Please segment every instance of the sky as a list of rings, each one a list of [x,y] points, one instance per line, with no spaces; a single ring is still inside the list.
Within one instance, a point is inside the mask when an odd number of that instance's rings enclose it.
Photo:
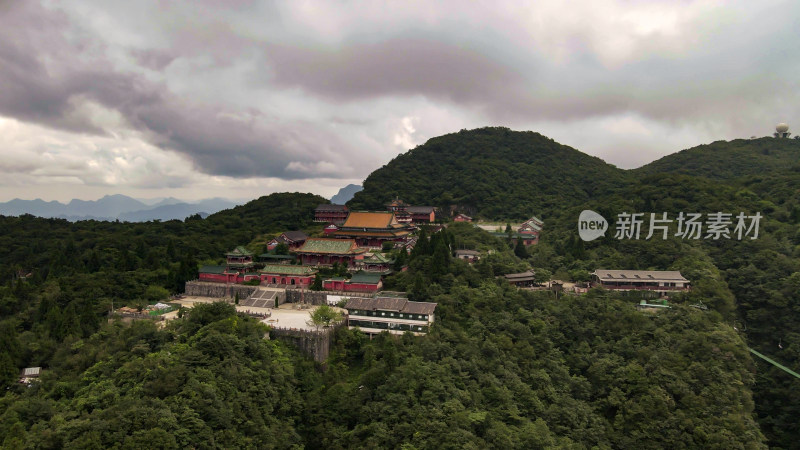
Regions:
[[[0,0],[0,200],[41,198],[47,200],[91,199],[118,193],[140,198],[175,197],[188,200],[216,197],[251,199],[274,192],[311,192],[329,197],[349,183],[359,184],[370,172],[434,136],[485,126],[505,126],[517,130],[533,130],[622,168],[634,168],[679,150],[714,141],[770,135],[779,121],[800,126],[800,3],[788,1],[652,1],[620,0],[508,2],[402,1],[339,2],[214,0],[185,2],[156,0],[71,2]]]

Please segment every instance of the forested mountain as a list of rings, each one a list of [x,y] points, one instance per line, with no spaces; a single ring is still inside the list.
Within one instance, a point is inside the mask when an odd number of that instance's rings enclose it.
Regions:
[[[658,173],[670,173],[692,175],[721,180],[728,180],[738,177],[750,175],[761,175],[795,166],[800,168],[800,139],[778,139],[765,137],[756,139],[740,139],[732,141],[718,141],[684,150],[666,156],[632,171],[632,172],[649,174]]]
[[[370,209],[381,208],[396,196],[413,205],[428,205],[448,208],[453,205],[467,209],[477,216],[500,219],[527,219],[532,212],[585,201],[625,185],[630,177],[625,171],[533,132],[517,132],[504,128],[481,128],[432,138],[428,142],[397,157],[386,165],[370,174],[364,182],[364,190],[356,194],[348,204],[353,209]]]
[[[222,305],[203,306],[161,330],[149,324],[105,323],[109,305],[144,303],[195,278],[198,262],[216,259],[236,245],[252,243],[260,235],[292,229],[312,229],[313,207],[327,200],[308,194],[274,194],[204,219],[196,215],[184,221],[124,223],[0,217],[0,383],[9,388],[0,400],[0,443],[9,448],[214,447],[299,448],[765,448],[794,448],[800,437],[796,426],[800,381],[747,353],[749,346],[800,372],[800,172],[785,162],[794,143],[778,140],[741,141],[740,155],[726,167],[724,157],[711,172],[623,171],[536,134],[489,127],[435,138],[374,172],[350,204],[355,208],[380,208],[395,195],[412,204],[469,207],[485,218],[525,218],[535,214],[546,221],[539,245],[518,249],[466,223],[452,224],[442,233],[422,233],[404,271],[386,279],[386,288],[407,291],[411,299],[438,302],[436,323],[429,336],[367,339],[361,332],[340,330],[325,371],[284,343],[263,340],[264,327]],[[758,239],[682,239],[674,236],[674,223],[667,239],[616,239],[613,229],[597,241],[583,242],[576,235],[577,216],[583,208],[596,210],[612,222],[619,213],[740,212],[763,215]],[[582,297],[516,290],[497,276],[534,268],[538,277],[582,281],[596,268],[679,270],[693,282],[692,291],[672,297],[670,310],[647,314],[634,309],[641,296],[595,290]],[[44,366],[42,382],[29,389],[13,384],[20,367]],[[474,265],[452,258],[450,248],[473,248],[487,253]],[[767,170],[764,151],[744,144],[760,145],[784,162]],[[686,159],[675,167],[703,167]],[[749,157],[759,172],[743,170]],[[712,158],[693,148],[697,158]]]

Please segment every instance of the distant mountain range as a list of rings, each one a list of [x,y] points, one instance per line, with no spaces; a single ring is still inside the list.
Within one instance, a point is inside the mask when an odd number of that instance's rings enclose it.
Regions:
[[[334,204],[342,205],[346,203],[351,200],[356,193],[364,189],[361,185],[350,184],[340,189],[338,193],[331,197],[331,203]]]
[[[154,203],[139,200],[123,195],[117,194],[105,196],[97,200],[84,200],[74,199],[65,204],[55,201],[47,202],[41,199],[29,200],[16,199],[0,204],[0,215],[15,216],[26,214],[48,218],[62,218],[73,221],[82,220],[117,220],[133,222],[139,222],[153,220],[182,220],[195,214],[205,217],[216,212],[236,206],[241,203],[219,198],[206,199],[196,202],[187,202],[172,198],[161,199]]]

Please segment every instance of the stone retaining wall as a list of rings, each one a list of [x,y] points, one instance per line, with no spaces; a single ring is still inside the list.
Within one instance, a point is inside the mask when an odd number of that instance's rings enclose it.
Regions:
[[[250,286],[234,284],[228,284],[193,281],[186,282],[185,295],[190,296],[195,296],[217,298],[235,298],[237,292],[240,299],[244,299],[248,298],[257,290],[257,286]]]

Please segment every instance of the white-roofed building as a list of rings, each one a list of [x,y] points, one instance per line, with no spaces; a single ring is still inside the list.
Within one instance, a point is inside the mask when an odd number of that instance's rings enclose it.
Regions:
[[[598,269],[592,274],[593,278],[592,287],[601,287],[611,290],[645,290],[663,293],[688,290],[690,287],[690,281],[683,277],[679,271],[658,271],[636,270],[620,270]]]

